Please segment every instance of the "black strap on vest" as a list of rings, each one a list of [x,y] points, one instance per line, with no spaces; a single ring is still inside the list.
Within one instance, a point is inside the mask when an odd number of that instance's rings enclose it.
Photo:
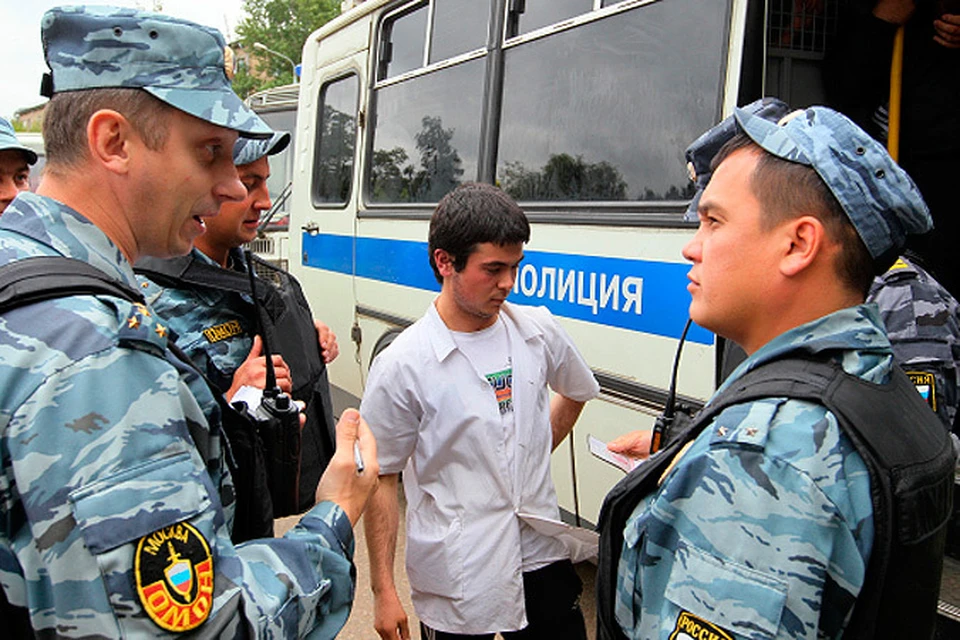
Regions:
[[[597,583],[598,605],[598,639],[624,638],[614,615],[617,567],[622,548],[624,525],[642,498],[656,490],[658,479],[683,445],[697,436],[726,407],[764,398],[786,397],[818,403],[830,410],[865,462],[870,473],[875,537],[864,582],[843,638],[928,638],[933,636],[947,526],[952,510],[955,456],[949,435],[900,369],[894,368],[889,384],[876,385],[844,372],[839,366],[820,361],[790,358],[764,364],[742,376],[715,398],[693,419],[685,420],[670,437],[668,446],[617,484],[604,501],[599,520],[601,534]],[[844,621],[824,620],[824,627],[841,628]]]
[[[262,310],[261,323],[272,353],[281,354],[289,367],[293,378],[292,398],[306,403],[306,423],[301,431],[300,510],[306,510],[314,505],[317,484],[335,450],[335,423],[327,369],[319,350],[317,336],[309,306],[296,280],[289,273],[253,256],[258,270],[269,275],[256,280],[257,299]],[[192,285],[210,289],[231,291],[239,294],[251,295],[251,286],[247,275],[196,259],[193,254],[173,259],[144,258],[135,265],[135,271],[161,286],[179,289]],[[270,279],[281,283],[274,287]]]
[[[50,299],[80,295],[108,295],[144,304],[144,298],[138,291],[85,262],[60,256],[38,256],[15,261],[1,267],[3,275],[0,281],[0,313],[19,307]]]

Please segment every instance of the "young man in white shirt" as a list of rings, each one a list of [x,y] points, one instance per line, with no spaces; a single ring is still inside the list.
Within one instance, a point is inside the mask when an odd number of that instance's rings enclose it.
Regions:
[[[570,339],[546,309],[514,306],[504,302],[514,284],[530,229],[524,212],[504,193],[491,185],[471,183],[458,187],[439,202],[430,224],[428,258],[442,289],[423,317],[399,336],[374,362],[360,409],[377,437],[381,484],[369,504],[365,525],[376,611],[375,627],[383,640],[410,638],[407,616],[397,596],[393,575],[399,512],[397,481],[402,469],[407,503],[407,570],[422,637],[432,640],[467,637],[492,638],[497,631],[507,638],[586,638],[579,600],[581,585],[562,542],[539,534],[519,519],[517,512],[559,518],[558,504],[550,475],[550,453],[572,429],[586,401],[596,396],[600,387]]]

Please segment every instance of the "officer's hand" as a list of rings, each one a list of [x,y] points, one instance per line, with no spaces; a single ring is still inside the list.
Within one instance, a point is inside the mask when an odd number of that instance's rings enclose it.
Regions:
[[[266,360],[262,353],[262,340],[258,334],[254,339],[252,348],[246,359],[235,371],[230,389],[225,394],[229,402],[234,394],[243,386],[251,386],[264,390],[266,383]],[[292,380],[289,368],[280,355],[273,355],[272,358],[277,384],[282,391],[288,394],[292,393]]]
[[[935,19],[933,24],[935,33],[934,40],[939,44],[947,48],[954,49],[960,48],[960,15],[943,14],[939,19]]]
[[[608,450],[628,457],[641,459],[649,456],[652,435],[652,431],[648,430],[638,430],[621,435],[607,444]]]
[[[319,337],[319,342],[323,359],[326,364],[330,363],[338,357],[339,353],[339,348],[336,335],[326,324],[318,320],[314,320],[315,327]]]
[[[382,640],[409,640],[410,636],[408,618],[398,597],[395,589],[389,589],[384,592],[375,594],[375,616],[374,623],[376,631]]]
[[[316,495],[317,503],[325,500],[335,502],[344,510],[352,524],[356,524],[377,484],[379,473],[375,438],[366,423],[356,409],[346,409],[342,415],[336,427],[336,451],[320,480]],[[355,460],[354,443],[359,443],[359,449],[364,465],[364,472],[358,473]]]

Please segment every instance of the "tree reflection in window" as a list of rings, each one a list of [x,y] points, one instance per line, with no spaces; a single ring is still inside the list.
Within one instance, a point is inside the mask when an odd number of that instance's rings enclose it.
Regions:
[[[358,81],[355,74],[325,85],[321,92],[321,119],[318,127],[313,179],[313,205],[332,204],[346,204],[350,195],[353,175],[356,128],[355,114],[358,91]]]
[[[373,200],[381,202],[436,202],[460,184],[464,171],[459,153],[452,143],[454,129],[444,129],[440,116],[423,116],[421,131],[415,135],[416,147],[419,153],[419,169],[409,162],[409,156],[401,146],[388,150],[374,150],[371,180],[373,191]]]
[[[608,162],[591,163],[585,162],[581,156],[574,157],[566,153],[551,155],[547,163],[541,171],[531,171],[526,169],[520,161],[511,162],[506,165],[502,179],[502,188],[516,200],[536,200],[540,201],[569,200],[623,200],[627,198],[627,184],[618,170]]]

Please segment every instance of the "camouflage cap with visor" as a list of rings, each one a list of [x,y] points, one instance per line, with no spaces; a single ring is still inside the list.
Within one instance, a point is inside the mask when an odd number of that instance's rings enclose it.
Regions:
[[[845,116],[827,107],[814,106],[791,113],[776,123],[741,109],[735,110],[735,118],[747,136],[768,152],[787,161],[799,163],[813,168],[831,191],[852,223],[873,258],[877,273],[882,273],[893,263],[905,245],[907,236],[925,233],[933,227],[929,210],[913,180],[890,156],[883,146]]]
[[[29,165],[35,164],[38,159],[36,152],[25,146],[20,143],[10,122],[0,116],[0,151],[12,150],[21,152]]]
[[[287,132],[274,132],[271,137],[262,139],[238,138],[233,149],[233,160],[236,167],[252,163],[265,156],[275,155],[287,148],[291,140],[291,135]]]
[[[62,92],[102,88],[140,88],[167,104],[210,123],[238,131],[242,137],[269,137],[273,132],[232,90],[225,66],[225,43],[221,34],[215,29],[165,15],[123,8],[100,6],[54,7],[43,16],[41,33],[46,61],[52,73],[45,75],[41,93],[49,97]]]

